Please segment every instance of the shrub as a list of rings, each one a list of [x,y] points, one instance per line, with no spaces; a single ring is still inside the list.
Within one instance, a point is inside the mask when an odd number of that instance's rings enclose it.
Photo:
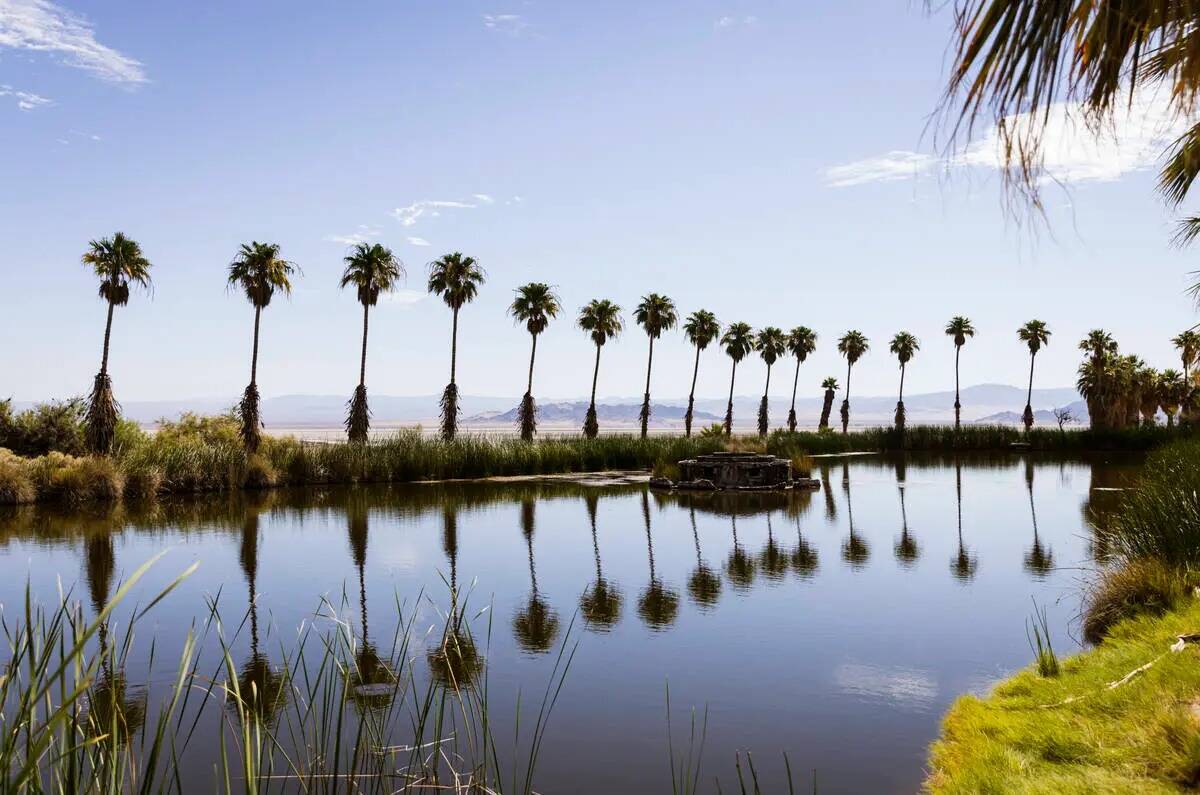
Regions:
[[[82,423],[85,406],[80,398],[74,398],[66,401],[40,404],[19,413],[13,413],[10,400],[0,401],[0,448],[6,448],[18,455],[31,457],[44,455],[51,452],[59,452],[71,455],[82,455],[86,449]]]
[[[1186,575],[1160,561],[1146,558],[1127,562],[1120,566],[1104,571],[1086,595],[1082,622],[1084,637],[1089,643],[1100,643],[1117,622],[1142,614],[1159,615],[1180,605],[1189,596],[1188,579]]]
[[[124,497],[131,499],[147,499],[157,496],[163,485],[163,476],[161,470],[155,465],[141,465],[134,467],[126,467],[124,472],[125,478]]]
[[[270,462],[263,456],[257,453],[249,456],[246,461],[243,482],[243,487],[250,489],[259,489],[275,487],[278,480],[278,474]]]
[[[0,505],[17,505],[35,502],[37,494],[25,462],[4,448],[0,448]]]
[[[54,498],[73,504],[80,504],[95,501],[109,501],[121,499],[124,488],[124,478],[112,460],[106,457],[87,457],[73,459],[65,465],[55,470],[51,475],[49,483],[49,491]]]
[[[240,436],[240,421],[232,409],[221,415],[201,415],[191,412],[183,412],[178,420],[172,421],[162,418],[158,422],[158,430],[154,438],[164,443],[181,442],[201,442],[214,446],[241,445]]]

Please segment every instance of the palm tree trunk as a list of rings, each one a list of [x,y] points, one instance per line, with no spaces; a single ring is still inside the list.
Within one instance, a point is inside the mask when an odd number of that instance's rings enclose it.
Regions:
[[[735,360],[732,365],[729,397],[725,419],[725,436],[731,436],[733,412],[733,399],[736,374],[737,361]]]
[[[597,342],[596,349],[596,355],[590,401],[583,428],[585,438],[594,438],[598,433],[598,423],[596,413],[596,394],[600,361],[601,345]]]
[[[902,405],[903,401],[903,394],[905,374],[906,370],[906,366],[902,364],[900,369],[901,373],[899,393],[899,401]]]
[[[367,353],[368,325],[369,309],[369,305],[364,302],[363,331],[360,370],[360,380],[359,387],[365,387],[365,369]]]
[[[694,366],[693,377],[689,394],[688,408],[685,414],[685,436],[690,437],[691,435],[694,404],[694,396],[698,375],[698,368],[701,350],[697,345]]]
[[[850,392],[852,364],[848,358],[846,389],[845,396],[843,401],[841,415],[844,435],[848,432],[849,411],[850,403]]]
[[[452,329],[452,350],[450,376],[450,384],[455,386],[456,380],[456,364],[457,342],[457,330],[459,309],[455,308],[453,312]]]
[[[256,385],[256,378],[258,354],[261,307],[255,306],[255,313],[252,353],[252,363],[250,384],[252,386]]]
[[[959,362],[961,347],[956,344],[955,369],[955,401],[954,405],[955,411],[955,429],[958,430],[961,424],[961,410],[959,372]]]
[[[107,376],[107,369],[109,356],[111,329],[113,317],[114,304],[110,301],[108,304],[106,324],[102,352],[102,360],[100,374],[102,377]]]
[[[596,345],[596,355],[594,368],[593,381],[591,389],[590,405],[593,410],[595,409],[597,385],[598,381],[598,373],[600,361],[601,345]]]
[[[650,396],[651,374],[653,356],[654,338],[652,335],[649,340],[649,349],[645,390],[643,404],[640,417],[641,428],[640,429],[642,439],[646,438],[648,433],[648,422],[650,414]]]
[[[1031,399],[1034,371],[1035,353],[1031,353],[1031,361],[1027,394],[1027,406],[1031,406]]]
[[[797,393],[798,383],[798,378],[800,366],[800,359],[797,357],[791,401],[790,405],[788,426],[790,432],[795,432],[796,428],[795,401]]]
[[[527,386],[527,394],[532,394],[532,382],[534,370],[534,365],[536,353],[537,334],[532,334],[532,346],[529,366]]]

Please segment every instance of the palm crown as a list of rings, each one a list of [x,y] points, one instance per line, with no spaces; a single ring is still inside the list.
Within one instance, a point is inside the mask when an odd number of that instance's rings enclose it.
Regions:
[[[1031,355],[1035,355],[1040,349],[1048,344],[1048,340],[1051,334],[1045,322],[1038,320],[1031,320],[1017,330],[1018,339],[1027,344]]]
[[[833,377],[827,377],[822,382],[821,386],[823,389],[836,391],[840,389],[837,379]]]
[[[280,247],[276,244],[254,242],[240,246],[238,254],[229,266],[227,282],[230,287],[240,287],[250,302],[259,309],[268,306],[275,291],[279,290],[286,295],[290,295],[292,288],[290,278],[299,268],[294,264],[279,257]]]
[[[691,344],[702,351],[717,338],[720,332],[720,326],[714,314],[706,310],[697,310],[689,315],[682,326],[686,337]]]
[[[1198,354],[1200,354],[1200,335],[1194,331],[1188,330],[1178,335],[1172,339],[1172,343],[1180,352],[1182,360],[1190,366],[1196,362]]]
[[[782,330],[776,327],[766,327],[759,331],[755,338],[754,344],[764,362],[769,366],[773,365],[779,357],[783,356],[787,350],[787,340]]]
[[[594,299],[581,308],[577,323],[579,328],[589,333],[593,342],[598,346],[603,346],[607,341],[616,337],[624,330],[623,322],[620,315],[621,307],[610,300],[604,299]]]
[[[920,347],[918,339],[909,332],[899,332],[892,339],[889,346],[890,352],[898,357],[899,362],[902,366],[908,363]]]
[[[856,363],[869,349],[869,340],[860,332],[856,330],[851,330],[844,335],[838,340],[837,349],[851,364]]]
[[[748,323],[736,322],[729,325],[721,338],[720,343],[727,354],[735,363],[739,362],[753,350],[754,344],[752,327]]]
[[[390,250],[380,244],[357,243],[344,259],[346,266],[340,281],[340,287],[354,286],[360,303],[366,306],[375,306],[380,294],[392,290],[405,273],[403,266]]]
[[[1115,353],[1118,349],[1117,343],[1109,333],[1101,329],[1093,329],[1078,345],[1079,350],[1088,353],[1094,358],[1098,359],[1108,354]]]
[[[1164,369],[1158,377],[1158,390],[1161,402],[1165,405],[1175,405],[1181,401],[1184,389],[1184,383],[1182,373],[1174,369]]]
[[[475,299],[479,286],[485,281],[485,273],[474,258],[454,251],[430,263],[427,288],[430,293],[440,295],[450,308],[456,310]]]
[[[124,305],[128,302],[130,283],[148,289],[151,284],[150,270],[151,264],[142,252],[139,244],[121,232],[117,232],[113,237],[90,241],[88,250],[82,257],[83,264],[92,266],[96,276],[100,278],[99,295],[107,301],[115,305]]]
[[[516,296],[509,308],[510,315],[518,322],[524,322],[529,333],[536,335],[541,333],[547,328],[549,321],[558,315],[561,310],[559,297],[548,284],[533,282],[516,288]]]
[[[970,319],[962,316],[955,316],[948,323],[945,329],[945,334],[952,337],[956,347],[962,347],[965,343],[967,338],[975,335],[976,331]]]
[[[651,293],[643,297],[635,309],[634,317],[636,322],[642,327],[650,338],[657,339],[665,331],[674,328],[677,322],[677,313],[674,303],[669,297],[655,293]]]
[[[792,329],[787,336],[786,343],[788,351],[801,362],[805,361],[808,355],[815,351],[817,339],[817,334],[806,326],[799,326]]]

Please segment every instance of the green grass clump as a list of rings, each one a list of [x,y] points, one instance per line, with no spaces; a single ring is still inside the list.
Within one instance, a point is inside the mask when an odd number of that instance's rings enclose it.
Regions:
[[[1200,647],[1189,643],[1179,654],[1167,651],[1179,635],[1195,632],[1200,625],[1200,605],[1191,603],[1183,610],[1158,617],[1143,616],[1116,624],[1103,646],[1063,661],[1058,677],[1043,677],[1032,667],[1001,683],[986,699],[967,694],[957,700],[943,720],[941,738],[932,745],[926,789],[935,793],[1142,793],[1177,792],[1181,786],[1192,786],[1200,772],[1200,724],[1191,711],[1200,695]],[[1151,661],[1153,665],[1116,687],[1109,686]]]
[[[1100,643],[1114,625],[1125,619],[1144,614],[1159,615],[1176,608],[1191,597],[1189,576],[1184,571],[1169,566],[1158,560],[1146,558],[1132,561],[1104,570],[1090,586],[1086,597],[1082,620],[1083,637],[1090,643]]]
[[[37,494],[25,460],[13,454],[4,448],[0,448],[0,505],[17,505],[31,503],[36,500]]]

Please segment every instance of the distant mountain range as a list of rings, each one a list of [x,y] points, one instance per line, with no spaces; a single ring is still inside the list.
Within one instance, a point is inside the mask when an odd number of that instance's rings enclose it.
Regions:
[[[346,395],[300,395],[264,398],[261,409],[268,428],[338,428],[346,411]],[[1025,388],[999,384],[980,384],[962,389],[963,419],[968,422],[1007,422],[1010,414],[1018,419],[1026,398]],[[434,425],[439,412],[439,395],[407,396],[372,395],[370,399],[374,427],[419,424]],[[209,415],[229,410],[238,398],[233,397],[123,402],[124,415],[148,426],[161,418],[175,419],[186,410]],[[512,426],[519,397],[462,395],[460,402],[465,426]],[[910,424],[953,422],[953,391],[905,395],[905,404]],[[896,396],[852,395],[852,422],[856,425],[890,424],[895,410]],[[546,425],[573,425],[582,422],[587,402],[581,397],[561,399],[546,398],[539,402],[539,421]],[[641,397],[612,396],[598,401],[598,417],[612,425],[636,424]],[[1061,406],[1073,406],[1081,400],[1075,388],[1035,389],[1031,400],[1040,421],[1052,422],[1051,409]],[[658,398],[652,406],[652,420],[665,426],[681,424],[687,398]],[[696,398],[696,423],[705,424],[720,421],[725,414],[726,398]],[[734,399],[735,423],[743,429],[754,425],[760,397],[741,395]],[[821,395],[798,398],[796,407],[799,424],[808,427],[817,425],[822,402]],[[771,423],[776,426],[786,421],[788,398],[779,394],[771,400]],[[18,410],[32,405],[28,402],[14,404]],[[837,420],[839,394],[832,420]],[[1074,412],[1086,419],[1086,410]]]
[[[1054,412],[1060,408],[1070,412],[1070,424],[1085,424],[1090,420],[1086,402],[1081,400],[1052,410],[1040,409],[1034,411],[1034,421],[1036,425],[1045,425],[1056,426],[1058,422]],[[980,424],[1017,425],[1023,423],[1022,412],[1008,411],[1000,412],[976,419],[973,423]]]

